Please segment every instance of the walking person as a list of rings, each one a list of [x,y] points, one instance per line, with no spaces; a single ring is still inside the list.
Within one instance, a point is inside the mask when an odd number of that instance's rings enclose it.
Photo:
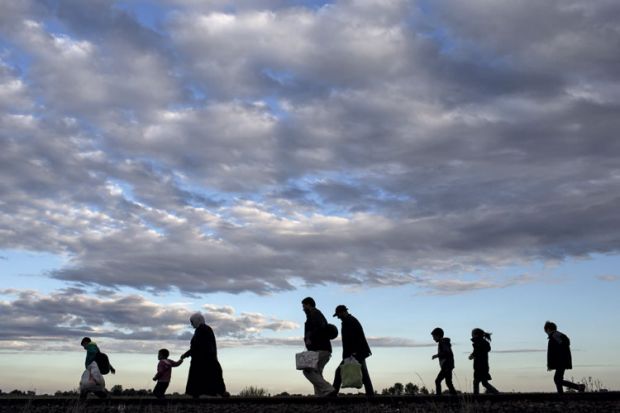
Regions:
[[[223,372],[217,357],[217,349],[215,336],[211,327],[206,324],[205,319],[201,313],[195,313],[190,318],[190,323],[195,331],[190,343],[190,349],[181,356],[181,360],[191,357],[190,365],[186,388],[186,394],[198,399],[201,395],[214,396],[229,397],[223,378]]]
[[[90,337],[84,337],[80,344],[86,352],[85,365],[85,370],[82,375],[80,382],[80,400],[84,400],[90,392],[94,393],[98,398],[108,398],[108,393],[105,387],[105,381],[103,377],[108,371],[115,375],[116,370],[110,365],[107,356],[102,357],[102,353],[96,343],[92,341]],[[98,366],[100,362],[102,365]]]
[[[474,376],[473,387],[473,394],[479,394],[479,387],[481,383],[488,393],[496,394],[500,392],[493,386],[489,382],[491,379],[488,356],[491,349],[490,343],[491,339],[491,334],[479,328],[472,329],[472,340],[473,351],[468,358],[473,361]]]
[[[563,379],[566,369],[572,369],[572,359],[570,347],[570,339],[564,334],[558,331],[555,323],[547,321],[544,326],[544,330],[548,336],[547,366],[548,371],[555,370],[554,381],[558,393],[564,393],[563,387],[567,387],[581,392],[585,392],[585,385],[571,382]]]
[[[341,377],[340,366],[344,364],[344,360],[350,357],[354,357],[361,365],[362,377],[362,381],[365,390],[366,396],[370,397],[374,396],[374,389],[368,371],[366,363],[366,359],[372,354],[365,336],[363,328],[357,319],[348,312],[348,308],[344,305],[338,305],[335,310],[334,317],[338,317],[342,321],[341,330],[341,335],[343,351],[342,356],[343,360],[336,370],[333,384],[335,395],[339,392],[341,385]]]
[[[435,381],[436,387],[436,394],[441,396],[442,392],[441,383],[444,379],[451,395],[456,395],[457,393],[452,383],[453,370],[455,367],[454,356],[451,347],[450,339],[444,336],[444,331],[438,327],[431,332],[434,341],[438,343],[438,353],[432,356],[432,359],[439,358],[440,371]]]
[[[336,395],[334,387],[323,378],[323,371],[325,366],[331,358],[332,348],[330,340],[327,334],[327,321],[321,311],[316,308],[316,303],[312,297],[307,297],[302,300],[302,308],[306,315],[306,321],[304,327],[304,340],[307,351],[316,351],[319,355],[319,361],[316,369],[304,369],[303,373],[307,380],[313,384],[314,388],[314,395],[323,397]]]
[[[177,367],[181,365],[183,361],[183,359],[176,361],[169,360],[169,350],[165,349],[160,349],[158,352],[158,359],[157,372],[152,380],[157,382],[153,391],[153,395],[158,399],[164,399],[166,390],[169,386],[171,379],[171,371],[173,367]]]

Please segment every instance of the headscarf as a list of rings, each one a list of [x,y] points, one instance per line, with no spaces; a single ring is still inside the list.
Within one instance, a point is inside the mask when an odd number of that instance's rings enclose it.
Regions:
[[[196,328],[201,325],[206,323],[204,316],[201,313],[197,312],[198,313],[194,313],[190,318],[190,322],[194,328]]]

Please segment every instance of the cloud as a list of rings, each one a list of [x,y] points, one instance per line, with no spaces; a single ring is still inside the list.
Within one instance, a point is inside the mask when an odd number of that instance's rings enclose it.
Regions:
[[[158,291],[255,293],[268,294],[305,285],[333,283],[351,287],[414,284],[424,293],[449,294],[489,288],[504,288],[531,280],[484,276],[467,280],[449,274],[493,274],[496,269],[539,260],[553,261],[619,251],[620,159],[618,103],[620,99],[618,60],[614,47],[618,39],[618,3],[613,1],[521,2],[512,4],[438,1],[427,7],[404,1],[382,2],[341,1],[305,7],[302,2],[264,1],[242,2],[165,1],[152,10],[158,21],[145,25],[138,9],[121,9],[108,2],[61,1],[56,8],[30,1],[4,8],[0,28],[5,40],[0,58],[0,248],[50,252],[66,257],[66,265],[47,275],[83,286],[105,289],[127,286]]]
[[[29,290],[0,290],[0,295],[12,297],[8,300],[0,301],[0,319],[4,327],[0,335],[0,347],[10,349],[30,348],[26,344],[33,341],[37,343],[46,342],[51,348],[64,349],[68,346],[67,339],[77,340],[85,335],[111,342],[130,344],[135,351],[144,350],[150,346],[153,341],[170,342],[188,341],[192,334],[188,321],[191,314],[196,311],[181,305],[170,304],[163,305],[152,302],[139,295],[108,295],[102,298],[90,295],[85,290],[67,289],[44,294]],[[254,339],[267,331],[285,331],[300,328],[297,323],[268,316],[258,313],[236,313],[233,308],[206,304],[201,309],[208,324],[212,326],[218,338],[224,340],[229,339],[238,343]]]
[[[614,275],[601,275],[596,277],[601,281],[608,282],[613,282],[620,281],[620,276]]]

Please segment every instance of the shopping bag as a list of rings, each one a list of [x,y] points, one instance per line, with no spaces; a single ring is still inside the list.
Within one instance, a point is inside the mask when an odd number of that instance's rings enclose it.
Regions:
[[[339,367],[342,381],[341,388],[361,388],[363,384],[362,379],[362,370],[361,365],[354,357],[350,357],[344,360],[343,364]]]
[[[319,353],[315,351],[303,351],[305,352],[296,353],[295,357],[296,361],[296,370],[311,369],[317,369],[319,360]]]

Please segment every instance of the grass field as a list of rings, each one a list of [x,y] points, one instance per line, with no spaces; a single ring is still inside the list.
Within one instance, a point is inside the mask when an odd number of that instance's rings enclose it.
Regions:
[[[68,398],[37,397],[25,398],[0,398],[0,413],[32,412],[36,413],[85,412],[153,413],[212,412],[250,413],[285,412],[314,413],[350,412],[385,413],[459,412],[547,412],[570,413],[595,412],[620,412],[620,392],[565,394],[523,394],[513,393],[489,396],[485,395],[476,396],[464,395],[454,397],[414,396],[378,396],[370,401],[363,397],[349,396],[333,399],[319,399],[312,397],[268,397],[254,398],[234,397],[227,399],[206,398],[197,400],[181,398],[159,402],[152,398],[112,398],[107,400],[89,399],[84,402]]]

